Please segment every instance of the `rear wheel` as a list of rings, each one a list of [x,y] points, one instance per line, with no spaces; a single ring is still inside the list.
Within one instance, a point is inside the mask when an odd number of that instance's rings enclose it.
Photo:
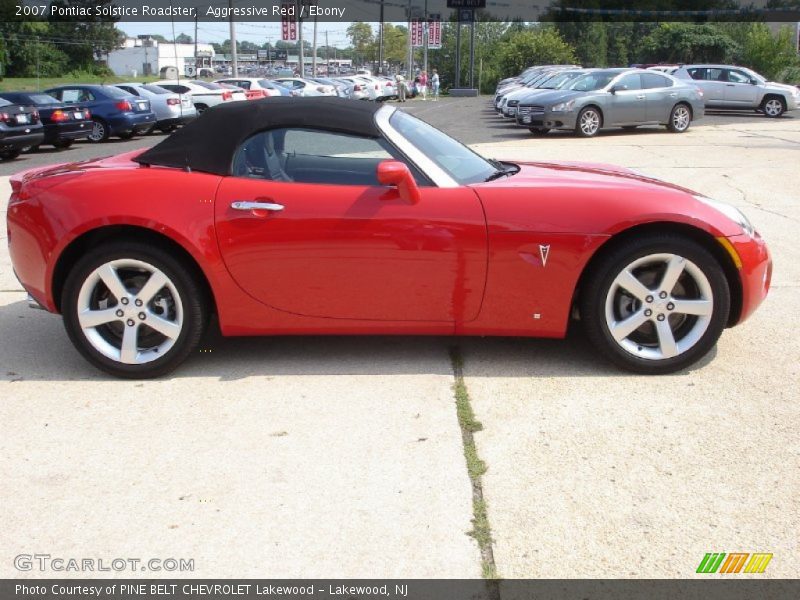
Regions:
[[[660,234],[626,240],[603,257],[589,274],[581,295],[581,318],[588,337],[602,354],[620,367],[643,374],[661,374],[673,372],[689,366],[707,354],[715,344],[727,322],[730,305],[730,293],[722,267],[704,247],[691,239],[676,235]]]
[[[197,115],[199,115],[206,111],[208,108],[208,106],[204,104],[196,104],[195,106]]]
[[[176,130],[178,125],[172,124],[171,125],[167,125],[159,126],[160,131],[164,133],[170,133]]]
[[[12,160],[17,158],[21,154],[22,150],[18,148],[9,148],[0,150],[0,159],[5,160]]]
[[[691,122],[691,111],[687,105],[682,103],[678,103],[672,109],[667,127],[670,131],[676,133],[683,133],[689,129]]]
[[[206,327],[208,316],[206,296],[201,287],[183,263],[159,248],[137,242],[119,242],[99,246],[77,263],[68,276],[63,293],[62,314],[69,337],[80,353],[95,367],[117,376],[127,378],[148,378],[163,375],[177,367],[196,347]]]
[[[599,132],[602,125],[602,116],[598,109],[594,107],[586,107],[579,113],[576,124],[575,130],[576,134],[582,137],[593,137]]]
[[[93,121],[92,130],[87,139],[93,143],[97,143],[107,141],[110,135],[109,129],[106,123],[100,119],[96,118]]]
[[[784,100],[776,96],[768,96],[762,101],[761,109],[768,118],[778,118],[785,112],[786,108]]]

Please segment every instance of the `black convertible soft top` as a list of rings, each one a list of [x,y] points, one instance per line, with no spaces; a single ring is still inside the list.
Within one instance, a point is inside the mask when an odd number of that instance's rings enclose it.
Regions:
[[[257,100],[232,102],[209,109],[203,115],[174,133],[165,140],[133,159],[140,164],[183,168],[221,175],[230,175],[234,154],[241,144],[254,134],[267,129],[294,127],[310,128],[369,137],[381,137],[380,132],[375,122],[374,115],[382,106],[377,103],[329,97],[275,97]]]

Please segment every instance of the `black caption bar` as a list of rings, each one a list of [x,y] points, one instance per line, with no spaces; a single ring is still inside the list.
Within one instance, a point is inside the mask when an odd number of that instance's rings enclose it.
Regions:
[[[266,600],[270,599],[299,600],[314,598],[329,600],[376,600],[380,599],[443,600],[653,600],[790,600],[800,599],[800,580],[707,579],[703,580],[382,580],[165,580],[78,579],[14,580],[0,580],[0,597],[4,600],[199,600]]]
[[[786,22],[800,21],[800,2],[753,3],[748,0],[697,0],[690,2],[678,0],[654,0],[644,3],[616,0],[556,0],[536,2],[528,0],[231,0],[93,0],[80,2],[41,0],[2,0],[11,5],[12,11],[4,10],[4,19],[23,21],[41,19],[47,20],[124,22],[129,21],[199,21],[206,22],[235,20],[242,21],[280,21],[285,18],[313,19],[332,22],[378,22],[382,13],[387,22],[401,22],[427,14],[441,14],[447,20],[466,11],[476,11],[475,19],[483,21],[627,21],[631,22],[664,21],[753,21]]]

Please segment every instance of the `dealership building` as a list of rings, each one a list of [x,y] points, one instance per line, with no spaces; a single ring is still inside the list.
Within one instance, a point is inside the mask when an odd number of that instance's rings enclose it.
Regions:
[[[210,67],[215,55],[213,47],[209,44],[188,44],[160,42],[145,35],[140,38],[127,38],[122,47],[109,53],[107,59],[108,67],[118,76],[123,77],[146,76],[150,75],[156,76],[166,67],[176,67],[181,75],[191,75],[196,65],[200,67]],[[197,50],[197,58],[194,57]]]

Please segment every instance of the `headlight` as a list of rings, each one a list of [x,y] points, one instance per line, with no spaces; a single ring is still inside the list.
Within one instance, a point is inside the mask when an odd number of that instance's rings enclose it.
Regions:
[[[572,100],[556,104],[551,107],[551,112],[567,112],[573,109],[575,103],[574,99]]]
[[[737,224],[752,238],[755,234],[755,229],[746,216],[737,208],[729,204],[698,195],[693,197],[699,201],[715,209]]]

